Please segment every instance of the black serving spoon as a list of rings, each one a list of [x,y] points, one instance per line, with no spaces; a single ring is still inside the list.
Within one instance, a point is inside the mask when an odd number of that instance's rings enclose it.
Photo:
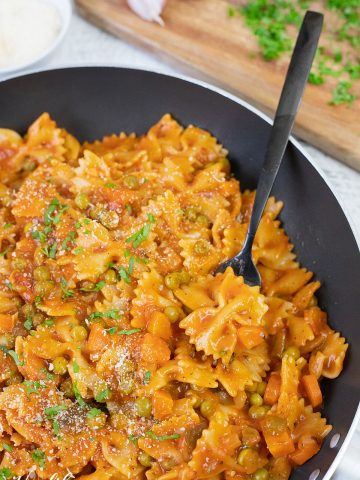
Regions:
[[[263,211],[278,172],[304,90],[310,71],[315,54],[323,24],[323,14],[311,11],[307,11],[301,26],[282,90],[266,151],[259,179],[252,212],[246,238],[241,252],[234,257],[219,266],[216,273],[225,271],[226,267],[231,267],[237,276],[243,276],[245,283],[251,286],[261,285],[261,277],[253,262],[251,252],[254,239]]]

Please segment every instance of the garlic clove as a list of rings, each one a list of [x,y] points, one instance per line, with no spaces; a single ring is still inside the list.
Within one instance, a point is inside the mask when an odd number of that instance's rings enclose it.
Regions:
[[[166,0],[127,0],[129,7],[139,16],[143,19],[147,21],[154,21],[162,25],[165,24],[164,23],[160,15],[165,5]]]

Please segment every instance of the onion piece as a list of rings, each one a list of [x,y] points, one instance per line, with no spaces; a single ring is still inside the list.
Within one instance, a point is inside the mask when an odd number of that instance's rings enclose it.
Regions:
[[[143,19],[147,21],[154,21],[162,25],[165,25],[160,15],[165,5],[166,0],[127,0],[129,7],[139,16]]]

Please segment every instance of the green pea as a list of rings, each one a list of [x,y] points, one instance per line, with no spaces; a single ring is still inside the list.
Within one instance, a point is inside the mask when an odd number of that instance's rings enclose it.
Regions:
[[[151,415],[152,407],[151,400],[146,397],[140,397],[136,399],[135,403],[138,415],[142,417],[148,417]]]
[[[259,382],[257,386],[256,392],[262,396],[264,395],[266,389],[267,383],[263,381],[261,382]]]
[[[26,317],[31,316],[35,314],[36,310],[33,304],[24,304],[21,308],[23,313]]]
[[[68,362],[64,357],[60,356],[58,357],[56,357],[53,361],[53,372],[56,374],[60,375],[64,375],[67,371],[67,366]]]
[[[267,411],[267,408],[264,406],[260,406],[254,405],[250,407],[248,412],[250,417],[253,419],[258,419],[266,415]]]
[[[207,418],[211,417],[213,414],[215,410],[215,408],[214,401],[210,399],[209,400],[205,400],[201,403],[200,407],[200,411],[203,416]]]
[[[23,171],[28,172],[32,172],[36,167],[36,163],[30,159],[25,159],[25,160],[22,167]]]
[[[269,415],[266,419],[266,421],[264,425],[264,429],[271,435],[275,435],[274,436],[282,434],[286,429],[287,428],[287,424],[286,420],[281,417],[274,415]]]
[[[200,214],[196,219],[196,223],[201,226],[203,226],[207,228],[210,226],[210,221],[208,217],[206,215]]]
[[[176,464],[175,460],[171,458],[169,458],[161,461],[161,466],[167,471],[172,469]]]
[[[189,221],[194,222],[196,221],[198,214],[197,210],[193,207],[188,207],[185,211],[185,216]]]
[[[44,266],[38,266],[40,267],[36,267],[33,272],[34,279],[37,281],[44,281],[49,280],[51,279],[51,275],[49,270],[48,267]]]
[[[164,313],[171,323],[175,323],[179,318],[180,316],[180,312],[178,308],[173,306],[169,306],[164,309]]]
[[[75,203],[78,208],[82,210],[84,210],[89,206],[90,202],[90,201],[86,194],[80,193],[78,193],[75,198]]]
[[[40,325],[41,324],[45,321],[46,318],[44,314],[40,312],[38,312],[34,314],[32,318],[33,318],[33,325],[36,326]]]
[[[210,247],[209,243],[205,240],[198,240],[194,245],[194,253],[199,256],[201,256],[205,255],[209,252],[210,248]]]
[[[247,466],[252,464],[256,462],[258,458],[258,455],[256,451],[250,448],[246,448],[241,450],[238,456],[237,461],[239,465],[243,466]]]
[[[179,287],[180,286],[181,278],[179,274],[180,273],[175,272],[173,273],[167,274],[165,277],[165,283],[166,287],[172,290],[173,290]]]
[[[183,284],[189,284],[190,280],[191,280],[191,276],[190,275],[186,270],[181,270],[183,271],[179,272],[180,283]]]
[[[117,228],[118,225],[120,220],[119,215],[114,211],[106,211],[101,214],[99,219],[102,225],[111,230]]]
[[[123,181],[123,185],[128,188],[131,189],[136,189],[138,186],[138,180],[136,176],[132,175],[127,175],[129,176],[124,177]]]
[[[105,274],[105,282],[108,284],[113,284],[117,282],[117,277],[116,273],[113,269],[109,269]]]
[[[17,257],[12,260],[12,267],[15,269],[19,270],[23,270],[27,267],[29,263],[27,259]]]
[[[300,353],[299,348],[298,348],[295,346],[291,346],[286,349],[283,355],[285,357],[290,357],[296,359],[294,360],[298,360],[300,357]]]
[[[54,288],[54,283],[51,281],[40,281],[35,284],[34,289],[36,296],[44,297],[48,297],[53,290]]]
[[[269,471],[264,468],[260,468],[252,475],[253,480],[268,480],[269,478]]]
[[[256,406],[261,406],[263,403],[263,399],[259,393],[252,393],[249,400],[250,400],[250,404]]]
[[[83,341],[87,338],[88,334],[87,330],[84,326],[78,325],[77,325],[72,328],[71,335],[74,339],[75,340],[79,342]]]
[[[65,397],[68,398],[74,398],[74,394],[73,385],[71,379],[72,378],[66,378],[65,380],[61,382],[60,386],[60,390],[63,392]]]
[[[106,212],[106,207],[105,205],[101,203],[97,203],[91,210],[89,215],[90,215],[91,218],[95,220],[99,220],[102,215]]]
[[[145,467],[151,467],[152,463],[152,457],[145,452],[143,451],[141,451],[138,456],[138,460],[141,465]]]

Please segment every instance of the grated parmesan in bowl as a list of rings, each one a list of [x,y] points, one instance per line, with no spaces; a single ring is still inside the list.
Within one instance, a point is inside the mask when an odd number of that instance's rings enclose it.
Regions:
[[[57,47],[63,38],[68,27],[71,15],[71,9],[70,0],[0,0],[0,74],[10,73],[41,61]]]

